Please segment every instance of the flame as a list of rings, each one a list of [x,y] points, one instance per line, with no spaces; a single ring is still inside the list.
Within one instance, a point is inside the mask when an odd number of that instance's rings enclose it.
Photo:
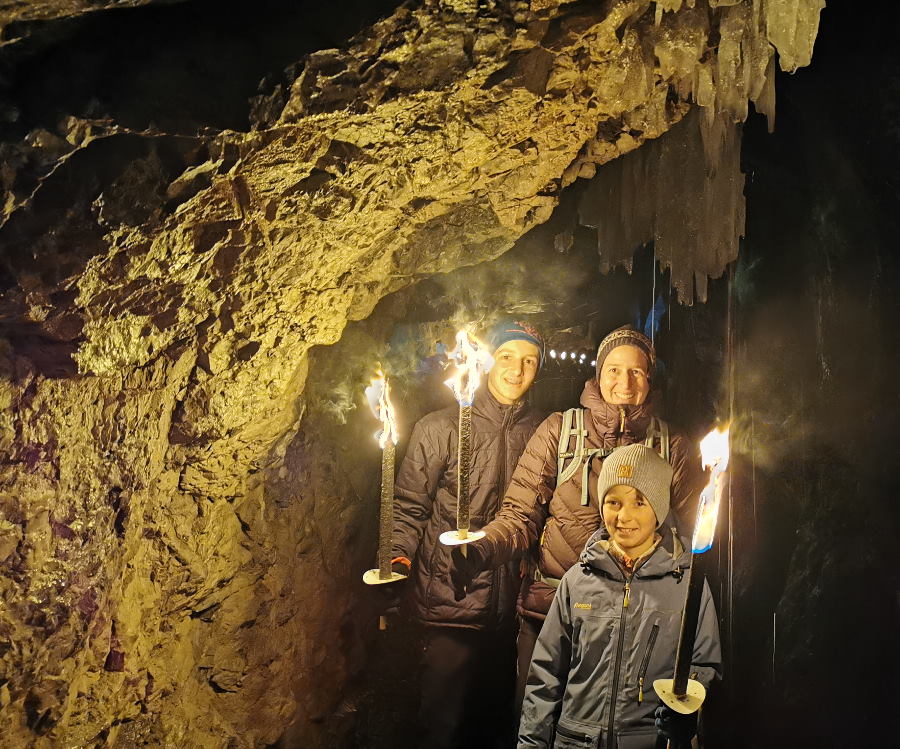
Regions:
[[[729,445],[730,426],[726,425],[723,429],[713,429],[700,443],[700,448],[703,466],[711,468],[710,480],[701,494],[697,518],[692,543],[693,553],[703,553],[713,545],[716,522],[723,488],[722,476],[727,468],[730,454]]]
[[[372,378],[370,385],[364,390],[370,407],[376,418],[382,422],[382,429],[374,435],[378,440],[382,450],[387,446],[389,439],[395,446],[398,441],[397,425],[395,411],[390,399],[390,384],[382,371],[378,370],[376,376]]]
[[[470,406],[473,401],[475,392],[479,385],[481,374],[491,368],[494,362],[486,347],[464,330],[459,330],[456,335],[456,348],[447,354],[448,358],[456,364],[456,373],[450,378],[444,382],[453,392],[456,399],[461,406]]]

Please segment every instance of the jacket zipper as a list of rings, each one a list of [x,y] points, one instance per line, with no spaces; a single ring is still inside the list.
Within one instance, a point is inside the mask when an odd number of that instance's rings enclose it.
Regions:
[[[498,498],[495,510],[495,515],[502,505],[506,489],[506,471],[508,447],[508,432],[512,420],[513,410],[508,409],[501,423],[501,449],[498,482]],[[495,569],[492,576],[491,591],[488,617],[488,625],[496,619],[499,606],[499,594],[500,578],[503,567]]]
[[[650,658],[658,635],[659,627],[659,623],[654,623],[649,638],[647,649],[639,669],[638,684],[639,682],[638,702],[640,705],[643,701],[643,691],[644,681],[649,664]]]
[[[608,726],[608,743],[612,744],[614,733],[615,714],[616,702],[619,684],[619,678],[624,644],[626,615],[629,604],[630,584],[633,578],[633,573],[625,581],[623,596],[623,603],[620,616],[619,627],[619,633],[615,666],[613,677],[613,684],[610,696],[610,712]]]
[[[580,741],[586,745],[590,744],[592,740],[590,736],[586,734],[577,733],[573,731],[564,728],[557,723],[555,729],[556,733],[567,738]]]
[[[620,406],[619,409],[620,415],[619,432],[620,438],[624,433],[626,417],[625,409]]]
[[[506,473],[508,446],[508,435],[510,424],[512,420],[512,411],[511,408],[504,418],[501,424],[502,450],[501,454],[502,458],[499,468],[498,495],[498,500],[495,512],[501,508],[505,495],[507,479]]]

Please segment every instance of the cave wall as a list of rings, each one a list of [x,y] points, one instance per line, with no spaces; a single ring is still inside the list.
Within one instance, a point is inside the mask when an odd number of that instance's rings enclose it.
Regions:
[[[735,500],[732,599],[732,710],[759,716],[755,725],[728,730],[729,745],[760,746],[776,741],[789,746],[888,746],[894,739],[873,695],[891,693],[900,658],[894,640],[900,624],[900,574],[892,559],[900,523],[897,495],[900,483],[893,438],[900,426],[898,392],[892,383],[898,365],[897,328],[900,282],[897,172],[900,167],[897,97],[900,61],[890,36],[900,19],[895,7],[882,16],[883,25],[865,34],[851,7],[844,5],[825,12],[814,65],[805,75],[784,79],[779,86],[780,119],[773,135],[751,120],[744,130],[744,170],[747,175],[747,234],[733,278],[733,404],[745,442],[738,467],[740,500]]]
[[[315,434],[288,462],[287,451],[302,421],[309,349],[338,340],[348,320],[365,318],[381,297],[425,275],[497,257],[550,216],[564,187],[666,131],[689,111],[691,97],[704,107],[707,132],[745,115],[748,99],[774,117],[774,60],[787,70],[808,61],[821,1],[537,2],[411,3],[362,33],[345,49],[318,52],[265,83],[248,108],[251,130],[236,130],[232,120],[204,123],[202,107],[185,120],[130,121],[107,101],[72,112],[18,106],[7,96],[49,53],[65,64],[65,43],[101,12],[70,22],[87,4],[44,3],[32,17],[0,8],[5,33],[2,189],[2,465],[0,469],[0,659],[0,733],[15,746],[92,745],[260,746],[276,741],[293,720],[296,741],[313,746],[320,721],[340,706],[343,685],[360,660],[347,624],[357,614],[343,547],[360,537],[359,488],[315,456]],[[118,30],[147,9],[118,8]],[[330,482],[331,491],[303,491]]]

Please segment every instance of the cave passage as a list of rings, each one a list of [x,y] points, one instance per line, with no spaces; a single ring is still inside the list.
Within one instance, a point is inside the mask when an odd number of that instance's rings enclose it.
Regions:
[[[426,279],[383,300],[368,319],[349,325],[339,344],[314,351],[306,394],[307,414],[304,434],[315,435],[316,450],[324,450],[368,509],[350,539],[358,565],[372,565],[377,535],[378,453],[373,415],[362,405],[359,383],[367,383],[377,363],[390,375],[400,428],[397,464],[404,453],[412,427],[424,414],[456,403],[443,381],[447,376],[444,352],[452,348],[456,328],[470,325],[477,335],[501,316],[525,320],[544,333],[548,357],[526,398],[543,415],[577,406],[585,381],[593,377],[597,344],[609,331],[626,323],[646,332],[657,344],[658,364],[654,386],[662,395],[664,417],[698,439],[717,418],[728,419],[716,409],[729,401],[719,398],[727,364],[729,278],[712,280],[706,304],[680,305],[667,273],[659,270],[652,244],[638,249],[629,265],[601,274],[596,231],[579,223],[577,206],[585,196],[587,185],[580,185],[566,192],[552,219],[531,232],[499,259]],[[375,613],[353,624],[356,634],[366,639],[368,655],[346,698],[350,717],[343,728],[348,746],[416,746],[419,660],[422,631],[404,605],[386,632],[374,633]],[[359,585],[362,610],[379,607],[378,593]],[[730,574],[724,565],[713,574],[727,580]],[[509,668],[509,663],[498,661],[497,668]],[[310,444],[301,434],[299,443]]]
[[[0,3],[0,749],[178,747],[313,749],[413,747],[418,740],[416,628],[403,615],[378,630],[379,601],[360,579],[376,558],[381,457],[362,392],[379,363],[391,377],[400,421],[399,461],[416,420],[453,402],[437,350],[463,324],[481,329],[501,314],[537,324],[552,352],[528,397],[543,412],[575,406],[602,336],[626,322],[647,331],[657,345],[664,416],[696,439],[721,420],[732,423],[731,486],[708,572],[724,645],[724,681],[710,696],[704,720],[708,748],[893,746],[891,709],[900,659],[898,413],[900,289],[900,52],[895,39],[900,6],[863,12],[861,3],[828,3],[816,38],[821,0],[611,0],[423,0],[333,3],[110,0]]]

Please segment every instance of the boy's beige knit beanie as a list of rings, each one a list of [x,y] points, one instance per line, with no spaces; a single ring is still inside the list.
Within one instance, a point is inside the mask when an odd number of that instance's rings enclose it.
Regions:
[[[641,493],[647,500],[654,511],[657,521],[657,527],[663,523],[669,512],[671,483],[673,478],[673,469],[655,450],[640,443],[618,447],[604,459],[598,480],[597,495],[602,510],[603,500],[609,489],[616,485],[631,486]]]

